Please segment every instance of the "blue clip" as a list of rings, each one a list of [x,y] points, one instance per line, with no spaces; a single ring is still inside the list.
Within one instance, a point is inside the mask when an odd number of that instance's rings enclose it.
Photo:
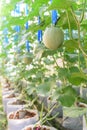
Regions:
[[[52,24],[55,24],[57,21],[57,11],[56,10],[52,10]]]
[[[42,40],[42,30],[38,30],[38,41],[41,42]]]
[[[25,25],[26,31],[29,27],[28,24],[28,20]]]

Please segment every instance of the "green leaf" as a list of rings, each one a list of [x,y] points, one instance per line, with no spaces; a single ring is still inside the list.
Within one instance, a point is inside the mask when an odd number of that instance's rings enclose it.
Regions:
[[[63,107],[64,115],[64,116],[69,117],[74,117],[72,118],[77,117],[81,116],[87,112],[87,108],[75,107]]]
[[[78,55],[73,53],[68,54],[70,53],[65,53],[65,59],[67,62],[74,63],[78,61]]]
[[[75,73],[79,72],[79,68],[75,66],[71,66],[73,67],[69,67],[69,70],[71,74],[77,72]]]
[[[39,11],[40,13],[43,9],[44,11],[44,9],[47,5],[49,1],[50,0],[43,0],[45,1],[41,0],[34,0],[36,1],[32,2],[32,10],[29,14],[29,18],[31,19],[35,16],[39,16],[40,15]],[[42,9],[42,10],[41,11],[41,9]]]
[[[43,57],[47,57],[49,54],[49,56],[53,56],[57,51],[53,50],[50,50],[45,48],[44,52],[42,56]]]
[[[82,83],[87,82],[87,75],[86,75],[82,72],[73,72],[69,78],[68,77],[69,82],[73,84],[74,85],[80,85]]]
[[[64,42],[64,46],[66,51],[69,52],[74,52],[77,48],[78,50],[78,45],[77,41],[73,40],[68,40]]]
[[[66,78],[66,80],[69,76],[69,73],[67,68],[59,68],[58,71],[58,75],[60,79],[62,79]]]
[[[71,84],[74,85],[81,85],[82,81],[83,82],[85,81],[81,78],[77,78],[79,77],[73,78],[71,77],[68,79]]]
[[[31,76],[36,74],[37,70],[37,68],[33,68],[28,71],[28,76]]]
[[[63,88],[62,89],[62,93],[65,94],[69,95],[76,96],[76,91],[71,87],[73,86],[67,86]]]
[[[64,9],[68,10],[68,8],[74,5],[75,7],[76,3],[72,0],[53,0],[51,6],[49,8],[50,10],[59,9],[63,10]]]
[[[7,45],[6,48],[8,50],[12,48],[12,43],[11,43]]]
[[[20,2],[20,0],[15,0],[13,1],[11,0],[10,3],[7,4],[5,0],[2,0],[2,6],[0,14],[0,16],[9,16],[12,10],[12,8],[13,10],[17,2]]]
[[[75,97],[69,94],[63,94],[65,95],[61,95],[58,100],[59,101],[60,101],[63,106],[65,106],[69,107],[73,105],[75,101]]]
[[[87,80],[87,75],[82,72],[78,72],[76,73],[72,73],[72,77],[74,78],[78,77],[79,78],[83,78],[81,79]]]
[[[35,86],[36,85],[32,83],[28,85],[26,89],[28,95],[32,95],[35,90],[36,90]]]
[[[50,81],[51,82],[47,82],[42,84],[38,86],[37,85],[37,90],[36,90],[38,94],[45,96],[48,96],[50,93],[51,89],[53,85],[54,84]]]
[[[66,11],[68,12],[65,11],[60,13],[60,18],[58,22],[57,21],[57,25],[61,26],[63,29],[68,29],[69,27],[69,23],[70,25],[70,29],[74,29],[77,30],[77,25],[75,19],[74,19],[72,14],[71,11]]]

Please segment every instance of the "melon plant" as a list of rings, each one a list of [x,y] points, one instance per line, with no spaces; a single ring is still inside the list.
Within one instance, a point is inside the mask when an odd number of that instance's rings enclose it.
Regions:
[[[46,47],[52,50],[56,50],[57,49],[63,44],[64,38],[64,34],[62,30],[62,29],[52,26],[53,27],[46,28],[45,32],[44,30],[43,38],[43,42]]]

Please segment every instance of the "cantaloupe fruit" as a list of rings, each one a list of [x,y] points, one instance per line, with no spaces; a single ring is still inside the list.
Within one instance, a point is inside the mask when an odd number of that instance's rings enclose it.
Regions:
[[[57,49],[63,44],[64,40],[64,34],[62,30],[62,29],[52,26],[53,27],[46,28],[45,32],[44,30],[43,38],[43,42],[46,47],[52,50],[56,50]]]

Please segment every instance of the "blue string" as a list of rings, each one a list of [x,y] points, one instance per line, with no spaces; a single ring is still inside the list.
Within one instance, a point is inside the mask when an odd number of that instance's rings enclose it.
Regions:
[[[42,40],[42,30],[38,30],[38,41],[41,42]]]
[[[28,52],[30,51],[30,47],[28,39],[26,42],[26,48]]]

